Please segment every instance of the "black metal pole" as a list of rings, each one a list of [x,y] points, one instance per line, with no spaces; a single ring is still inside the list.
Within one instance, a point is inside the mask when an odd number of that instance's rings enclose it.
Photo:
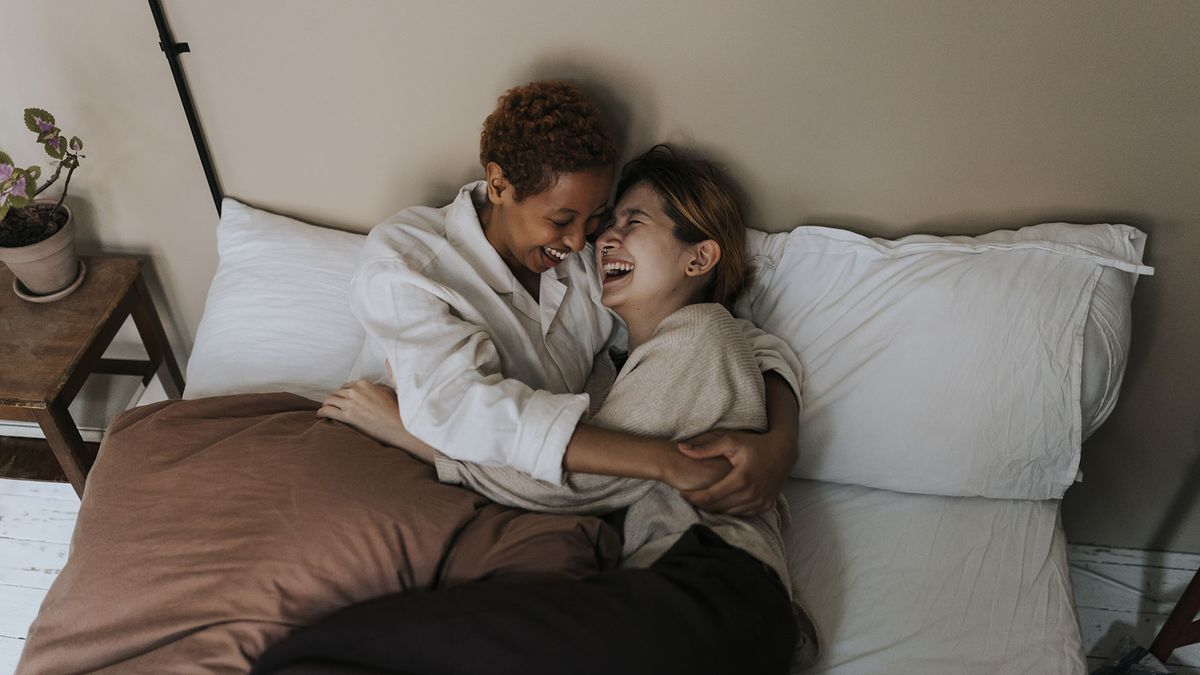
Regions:
[[[148,0],[160,37],[160,46],[168,61],[207,180],[216,210],[220,214],[223,194],[202,128],[194,106],[178,54],[190,51],[188,43],[176,43],[172,35],[159,0]]]

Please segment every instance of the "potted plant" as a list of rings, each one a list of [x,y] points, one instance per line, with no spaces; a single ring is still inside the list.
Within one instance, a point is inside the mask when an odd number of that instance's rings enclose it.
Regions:
[[[61,298],[75,290],[82,282],[85,269],[75,252],[74,225],[70,211],[63,203],[73,173],[79,164],[83,142],[77,137],[66,138],[61,134],[51,113],[35,108],[26,108],[23,118],[28,129],[37,134],[37,139],[51,159],[55,170],[50,179],[39,186],[38,181],[42,173],[40,166],[17,167],[9,155],[0,150],[0,259],[15,273],[14,291],[27,300],[44,302]],[[36,198],[63,176],[64,168],[66,172],[63,189],[57,200]]]

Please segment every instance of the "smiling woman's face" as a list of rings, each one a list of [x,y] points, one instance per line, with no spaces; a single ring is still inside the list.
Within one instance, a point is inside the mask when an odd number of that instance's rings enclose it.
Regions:
[[[693,285],[688,283],[687,268],[692,258],[688,246],[673,234],[675,224],[663,210],[661,199],[649,184],[643,182],[632,187],[624,193],[615,208],[613,225],[602,233],[596,241],[597,268],[601,270],[603,286],[602,303],[620,314],[653,310],[656,306],[688,297],[693,292]]]
[[[583,249],[588,235],[599,227],[607,211],[606,207],[614,176],[613,167],[603,167],[563,174],[545,190],[516,201],[512,187],[504,182],[502,176],[496,181],[489,166],[489,211],[481,214],[487,238],[518,278],[531,274],[538,275],[558,265],[570,255]]]

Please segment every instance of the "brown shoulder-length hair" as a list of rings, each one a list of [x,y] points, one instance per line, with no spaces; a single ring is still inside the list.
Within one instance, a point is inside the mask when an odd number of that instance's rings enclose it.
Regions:
[[[539,81],[510,89],[499,99],[496,109],[486,118],[481,132],[480,159],[482,166],[494,161],[503,169],[518,201],[547,189],[563,174],[616,164],[618,156],[617,144],[613,131],[597,105],[577,86],[561,81]]]
[[[660,198],[664,211],[674,224],[673,233],[678,240],[689,245],[712,239],[720,246],[721,256],[705,289],[706,296],[701,300],[719,303],[730,309],[749,282],[745,243],[746,229],[741,208],[732,184],[713,163],[699,159],[685,157],[666,144],[660,144],[624,165],[616,193],[617,202],[628,189],[642,182],[647,183]]]

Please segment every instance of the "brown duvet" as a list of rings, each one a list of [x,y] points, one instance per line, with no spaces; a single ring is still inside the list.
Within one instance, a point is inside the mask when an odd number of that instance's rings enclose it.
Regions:
[[[354,602],[401,590],[442,587],[475,579],[536,574],[582,577],[615,565],[620,545],[616,533],[597,518],[537,514],[495,506],[471,491],[438,483],[432,468],[341,424],[315,417],[316,403],[290,394],[251,394],[155,404],[128,411],[113,422],[87,483],[67,564],[51,588],[30,631],[17,673],[187,673],[246,672],[258,654],[290,631]]]

